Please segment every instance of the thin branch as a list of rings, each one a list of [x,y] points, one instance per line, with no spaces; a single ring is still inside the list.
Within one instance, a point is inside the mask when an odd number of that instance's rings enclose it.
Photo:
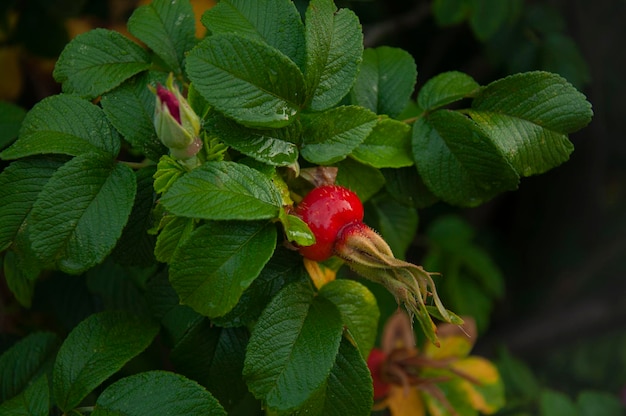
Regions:
[[[405,30],[416,26],[426,18],[430,13],[430,2],[418,2],[413,8],[406,13],[372,25],[364,27],[364,46],[371,47],[380,44],[382,40],[389,35],[401,32]]]

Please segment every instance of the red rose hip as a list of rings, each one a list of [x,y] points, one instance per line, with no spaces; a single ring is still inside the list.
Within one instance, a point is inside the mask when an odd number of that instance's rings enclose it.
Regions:
[[[317,261],[323,261],[333,256],[335,242],[342,228],[349,224],[362,221],[364,213],[363,206],[357,195],[348,189],[337,185],[326,185],[315,188],[306,195],[296,208],[296,214],[308,225],[317,240],[313,245],[300,247],[299,252],[305,257]]]

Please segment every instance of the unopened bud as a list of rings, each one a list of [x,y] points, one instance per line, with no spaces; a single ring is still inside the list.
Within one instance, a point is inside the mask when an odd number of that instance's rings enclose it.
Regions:
[[[163,144],[169,148],[172,156],[177,159],[185,159],[195,156],[202,147],[202,142],[199,138],[200,130],[200,119],[174,84],[172,75],[171,73],[166,82],[165,87],[159,84],[155,90],[156,98],[156,102],[154,118],[154,124],[157,135]]]

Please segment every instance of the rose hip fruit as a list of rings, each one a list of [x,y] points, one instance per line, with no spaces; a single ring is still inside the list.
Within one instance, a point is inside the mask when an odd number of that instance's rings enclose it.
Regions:
[[[296,208],[296,214],[308,225],[317,240],[313,245],[300,247],[299,252],[306,258],[317,261],[325,261],[334,254],[334,247],[339,233],[346,225],[362,221],[364,213],[363,206],[357,195],[348,189],[337,185],[326,185],[315,188],[306,195]]]

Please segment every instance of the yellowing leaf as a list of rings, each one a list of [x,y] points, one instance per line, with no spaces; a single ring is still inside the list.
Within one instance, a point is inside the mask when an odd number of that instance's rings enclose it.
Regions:
[[[477,334],[475,322],[471,317],[463,317],[465,323],[461,326],[448,324],[439,325],[437,334],[440,342],[439,348],[430,343],[426,343],[424,347],[424,355],[432,359],[463,358],[468,356],[475,342]]]
[[[315,261],[304,258],[304,265],[311,279],[318,290],[319,290],[327,283],[336,279],[336,271],[330,268],[326,267]]]
[[[392,416],[425,416],[425,409],[423,400],[418,389],[414,387],[405,390],[404,388],[392,385],[386,402]]]
[[[467,393],[467,397],[473,408],[487,414],[494,413],[504,405],[504,388],[497,369],[492,363],[483,358],[474,356],[452,363],[451,366],[454,370],[468,376],[472,381],[464,378],[461,384],[461,388]]]

